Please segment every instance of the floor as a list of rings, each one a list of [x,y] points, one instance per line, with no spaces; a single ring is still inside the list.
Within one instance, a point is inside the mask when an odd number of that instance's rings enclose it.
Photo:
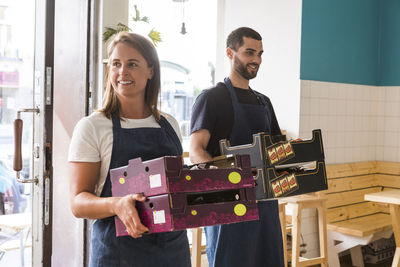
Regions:
[[[353,267],[353,265],[351,263],[351,259],[350,255],[347,255],[340,258],[340,263],[341,267]],[[390,267],[391,265],[391,260],[388,261],[380,264],[365,264],[365,267]],[[207,259],[206,254],[202,254],[201,265],[201,267],[208,267],[208,263]],[[320,265],[317,265],[313,267],[316,267]]]
[[[0,260],[0,267],[3,267],[20,266],[20,255],[18,250],[14,250],[16,251],[10,251],[5,254],[2,260]],[[350,255],[347,255],[340,258],[341,267],[352,267]],[[391,265],[391,260],[388,261],[380,264],[366,264],[365,267],[390,267]],[[31,266],[30,261],[31,253],[31,249],[26,249],[25,252],[25,266]],[[206,254],[202,254],[201,263],[201,267],[208,267],[208,263],[207,259]]]

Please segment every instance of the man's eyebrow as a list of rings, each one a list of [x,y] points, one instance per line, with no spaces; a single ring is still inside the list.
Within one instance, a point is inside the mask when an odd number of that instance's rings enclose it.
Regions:
[[[258,51],[252,48],[246,48],[245,52],[246,51],[256,52]],[[258,54],[263,54],[264,52],[264,50],[261,50],[261,52],[260,50]]]

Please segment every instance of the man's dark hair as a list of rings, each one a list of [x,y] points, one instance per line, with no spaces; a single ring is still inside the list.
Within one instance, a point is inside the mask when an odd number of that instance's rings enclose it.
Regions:
[[[227,44],[226,42],[227,47],[228,47],[236,51],[237,51],[237,49],[243,45],[244,41],[243,42],[243,37],[251,38],[253,39],[260,40],[261,42],[262,38],[261,35],[256,31],[248,27],[240,27],[230,33],[227,39]]]

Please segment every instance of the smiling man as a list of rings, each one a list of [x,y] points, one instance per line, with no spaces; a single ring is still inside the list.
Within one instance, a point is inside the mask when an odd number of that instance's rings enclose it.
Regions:
[[[232,146],[252,143],[252,135],[261,132],[266,132],[276,136],[281,133],[271,102],[269,98],[249,88],[249,80],[255,78],[262,61],[263,48],[262,39],[259,33],[250,28],[242,27],[235,30],[228,36],[226,53],[231,65],[229,77],[214,87],[203,91],[198,97],[193,107],[191,122],[190,159],[194,163],[199,163],[209,161],[214,157],[220,155],[219,140],[227,138]],[[282,237],[279,219],[277,200],[258,201],[260,220],[248,222],[208,227],[205,228],[207,241],[207,254],[210,267],[279,267],[284,266]]]

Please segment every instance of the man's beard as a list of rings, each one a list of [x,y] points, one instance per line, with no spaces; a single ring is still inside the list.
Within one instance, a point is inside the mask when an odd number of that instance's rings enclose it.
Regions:
[[[234,59],[234,70],[238,73],[244,78],[248,80],[255,78],[257,75],[258,69],[253,72],[249,72],[246,65],[241,61],[239,59],[235,54]],[[252,63],[254,64],[247,64],[250,65],[259,65]]]

